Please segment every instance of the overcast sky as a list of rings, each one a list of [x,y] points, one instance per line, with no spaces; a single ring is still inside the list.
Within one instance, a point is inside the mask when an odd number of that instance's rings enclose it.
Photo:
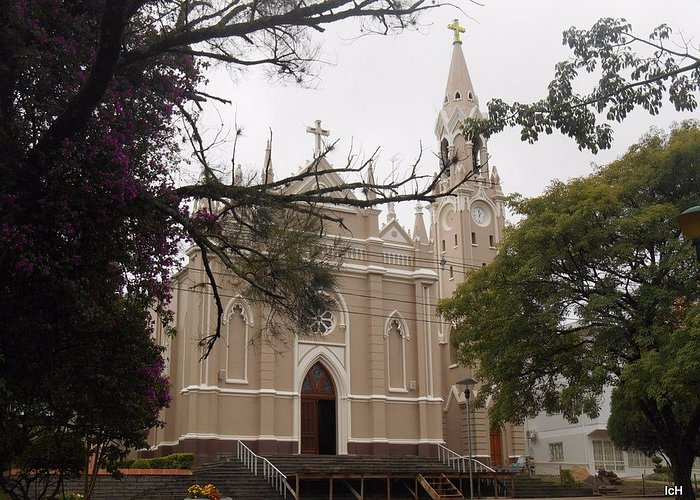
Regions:
[[[571,55],[561,43],[561,33],[569,27],[588,28],[600,17],[625,17],[639,35],[648,35],[655,26],[665,23],[698,46],[699,42],[700,0],[483,0],[483,6],[457,0],[468,15],[446,6],[421,18],[423,26],[418,32],[406,32],[398,36],[370,36],[357,38],[357,23],[330,26],[321,37],[323,64],[313,88],[301,88],[292,83],[282,85],[271,82],[261,71],[251,70],[235,77],[224,71],[211,71],[211,88],[234,103],[230,106],[217,105],[217,111],[208,111],[207,123],[213,130],[220,122],[231,128],[234,120],[245,130],[237,148],[237,162],[250,171],[262,165],[266,137],[273,130],[273,163],[277,176],[292,174],[313,155],[314,138],[304,130],[318,118],[331,133],[329,140],[341,140],[329,159],[337,166],[343,165],[350,151],[365,157],[380,147],[379,170],[389,171],[392,161],[407,167],[417,158],[422,143],[424,151],[420,172],[431,173],[436,169],[434,125],[446,82],[452,46],[452,32],[445,27],[455,17],[468,30],[463,36],[463,50],[482,111],[491,98],[498,97],[508,101],[530,102],[543,96],[557,62]],[[591,163],[606,164],[623,154],[651,125],[667,129],[672,122],[698,116],[698,113],[676,113],[669,103],[656,118],[639,111],[633,114],[622,124],[615,124],[614,148],[595,155],[579,151],[572,139],[556,135],[542,138],[534,146],[520,141],[517,130],[510,130],[489,139],[490,164],[497,165],[505,193],[518,192],[530,197],[539,194],[553,179],[567,179],[593,172]],[[405,207],[399,214],[404,224],[412,227],[411,207]],[[222,155],[230,155],[230,147]]]

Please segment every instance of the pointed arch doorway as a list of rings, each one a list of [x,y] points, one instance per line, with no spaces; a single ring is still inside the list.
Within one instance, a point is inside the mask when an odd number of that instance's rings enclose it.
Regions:
[[[336,392],[332,377],[328,371],[321,363],[317,362],[308,371],[302,383],[301,398],[301,454],[337,454],[337,417]]]
[[[489,433],[490,447],[490,465],[500,467],[504,466],[503,444],[502,435],[502,428],[499,426],[492,426]]]

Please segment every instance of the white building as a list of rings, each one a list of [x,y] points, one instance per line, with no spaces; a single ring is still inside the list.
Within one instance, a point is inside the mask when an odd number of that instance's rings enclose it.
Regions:
[[[557,475],[560,469],[569,469],[574,466],[585,467],[593,476],[601,469],[612,471],[620,477],[638,477],[652,473],[654,467],[651,459],[637,452],[626,452],[613,445],[607,430],[607,422],[610,415],[611,391],[609,387],[604,393],[600,415],[594,419],[581,415],[577,424],[570,424],[561,414],[547,415],[543,413],[525,422],[527,454],[534,458],[537,474]],[[695,460],[694,468],[700,475],[700,460]]]

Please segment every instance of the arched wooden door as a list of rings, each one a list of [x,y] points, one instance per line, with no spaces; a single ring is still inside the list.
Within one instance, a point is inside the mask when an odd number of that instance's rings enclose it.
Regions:
[[[301,398],[301,454],[336,454],[336,444],[337,440],[336,431],[336,392],[332,378],[324,366],[317,362],[307,373],[302,383]]]
[[[490,450],[491,454],[490,458],[491,462],[491,466],[495,466],[500,467],[504,466],[503,453],[502,430],[500,427],[491,427],[489,436],[490,444]]]

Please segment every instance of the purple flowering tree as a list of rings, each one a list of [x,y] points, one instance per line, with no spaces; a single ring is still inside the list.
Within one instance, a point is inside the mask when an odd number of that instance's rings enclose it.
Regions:
[[[318,290],[331,286],[333,262],[339,251],[321,243],[328,223],[343,223],[318,209],[319,203],[369,205],[388,201],[433,200],[434,180],[422,189],[404,194],[419,178],[413,169],[406,178],[386,184],[361,181],[363,165],[339,168],[359,179],[339,188],[320,188],[292,195],[278,189],[286,183],[318,175],[314,169],[291,178],[251,185],[223,182],[212,173],[197,126],[196,102],[210,97],[197,90],[208,60],[240,66],[268,64],[282,75],[299,81],[312,70],[316,48],[307,34],[335,21],[357,17],[366,29],[387,33],[413,26],[417,14],[437,4],[399,0],[320,0],[309,4],[260,0],[251,3],[123,0],[23,0],[0,3],[0,302],[0,461],[3,470],[19,469],[20,476],[0,475],[0,486],[14,498],[27,498],[31,481],[48,497],[60,490],[63,475],[81,471],[89,454],[100,464],[111,464],[128,450],[142,446],[146,429],[159,424],[158,413],[168,404],[167,382],[160,373],[160,350],[153,342],[149,311],[168,326],[169,281],[182,241],[199,246],[220,319],[206,342],[209,350],[219,336],[222,307],[212,261],[216,261],[248,284],[250,294],[269,303],[273,312],[288,321],[303,321],[319,298]],[[199,184],[176,187],[173,174],[181,160],[182,127],[205,174]],[[361,188],[376,195],[365,199],[338,198],[336,191]],[[196,200],[197,211],[187,210]]]

